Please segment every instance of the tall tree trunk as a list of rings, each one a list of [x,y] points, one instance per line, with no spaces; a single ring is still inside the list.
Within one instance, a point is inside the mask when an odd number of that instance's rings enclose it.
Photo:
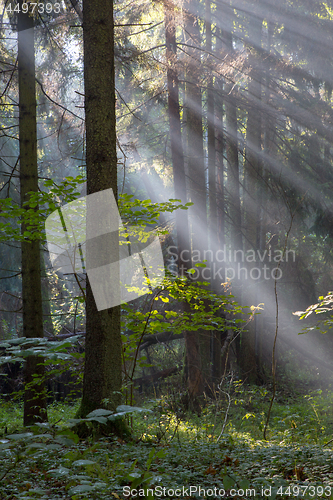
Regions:
[[[195,13],[197,10],[197,4],[196,0],[187,0],[184,2],[185,32],[185,39],[187,56],[186,71],[186,90],[187,124],[187,150],[188,162],[190,195],[191,199],[194,204],[190,211],[192,240],[192,253],[196,252],[202,261],[204,256],[204,251],[208,249],[207,213],[206,192],[206,183],[204,157],[203,142],[202,98],[201,87],[201,63],[200,59],[201,55],[200,32],[198,18]]]
[[[263,70],[263,87],[264,111],[262,115],[263,144],[264,150],[264,160],[262,163],[262,177],[259,181],[258,186],[258,199],[259,227],[258,248],[262,253],[270,250],[266,242],[266,236],[268,229],[268,219],[267,212],[269,196],[268,188],[270,180],[270,174],[271,168],[270,159],[274,159],[276,155],[274,140],[276,125],[276,120],[273,113],[267,109],[272,111],[270,82],[271,78],[271,68],[268,63]],[[266,370],[263,369],[265,362],[268,358],[271,363],[271,345],[268,350],[265,326],[266,312],[262,311],[260,315],[256,316],[256,350],[257,370],[258,374],[263,380]],[[274,283],[270,280],[262,280],[261,284],[260,295],[266,297],[274,293]],[[271,52],[271,42],[274,31],[274,26],[272,22],[268,20],[267,25],[267,42],[266,50],[269,55]],[[267,366],[268,370],[272,367]]]
[[[225,145],[224,122],[224,111],[223,107],[224,103],[223,95],[224,83],[222,76],[218,76],[216,79],[216,87],[214,111],[215,113],[216,137],[216,191],[217,245],[217,249],[223,249],[225,242],[225,197],[224,174],[224,161]],[[222,34],[222,30],[216,26],[217,35],[216,38],[216,54],[217,58],[221,58],[223,53]],[[217,18],[223,15],[220,3],[217,7]],[[220,285],[217,290],[221,290],[221,283],[224,282],[225,276],[223,269],[222,276],[222,281],[218,275]]]
[[[261,146],[261,106],[261,74],[259,50],[261,48],[262,18],[255,14],[249,17],[249,38],[250,50],[249,54],[250,80],[248,90],[248,113],[246,133],[246,143],[244,169],[244,178],[245,191],[244,195],[245,217],[244,225],[246,229],[245,250],[258,250],[260,231],[260,224],[258,208],[259,196],[259,181],[262,177]],[[242,373],[247,376],[250,381],[255,382],[257,378],[257,350],[258,344],[256,336],[256,317],[248,325],[247,332],[243,333],[241,341],[241,365]],[[249,273],[248,277],[243,288],[244,294],[244,301],[246,305],[253,305],[257,300],[257,285]]]
[[[117,200],[117,164],[116,141],[115,95],[113,13],[113,3],[106,0],[83,0],[84,67],[85,97],[86,134],[87,195],[111,188]],[[83,385],[83,395],[79,415],[84,416],[91,411],[98,408],[106,408],[114,410],[121,402],[122,369],[121,358],[120,305],[98,312],[89,281],[87,279],[86,304],[86,352]],[[109,286],[119,287],[117,280]]]
[[[219,166],[219,187],[223,189],[223,150],[223,145],[221,143],[221,135],[217,144],[216,136],[215,107],[216,91],[214,87],[215,82],[213,76],[212,57],[208,54],[211,54],[213,49],[212,44],[212,29],[211,0],[206,0],[205,11],[206,42],[207,60],[208,65],[207,86],[207,140],[208,162],[208,186],[209,190],[208,194],[209,210],[208,226],[209,232],[209,248],[213,255],[209,257],[210,271],[210,284],[212,292],[219,292],[223,281],[223,276],[220,272],[221,264],[215,259],[221,242],[221,234],[219,234],[218,221],[217,198],[217,172],[216,163],[218,158],[220,163]],[[218,330],[210,333],[210,359],[211,371],[209,381],[211,385],[219,382],[221,373],[221,334]],[[222,125],[223,115],[221,106],[220,111],[220,128],[218,133],[222,135]],[[220,203],[224,201],[220,198]]]
[[[31,14],[22,12],[22,1],[18,3],[20,10],[18,16],[18,71],[19,93],[19,135],[20,157],[20,180],[21,206],[29,199],[28,192],[38,192],[37,139],[36,109],[35,68],[34,41],[34,18]],[[43,337],[43,317],[41,283],[40,240],[23,241],[21,245],[22,263],[23,332],[23,336],[28,338]],[[44,377],[44,371],[43,358],[32,356],[27,358],[25,370],[24,419],[24,426],[31,425],[36,422],[43,422],[47,421],[45,383],[34,383],[35,377]],[[26,225],[22,223],[22,235],[27,230]]]
[[[231,250],[234,251],[232,261],[226,266],[231,268],[230,274],[226,273],[225,280],[232,277],[232,292],[241,303],[241,284],[237,274],[239,261],[239,251],[243,251],[243,240],[241,210],[240,173],[238,150],[238,132],[237,109],[237,87],[232,79],[228,78],[224,85],[225,119],[225,128],[226,134],[225,138],[227,179],[226,184],[226,197],[228,205],[228,214],[227,223],[229,228]],[[221,19],[224,19],[223,28],[221,35],[226,58],[226,64],[232,66],[235,55],[235,51],[233,47],[232,21],[234,16],[229,0],[221,9]],[[239,360],[240,342],[240,338],[238,335],[235,341],[237,356]]]
[[[204,166],[201,86],[200,75],[201,70],[200,57],[200,29],[196,13],[198,5],[196,0],[186,0],[183,5],[185,40],[187,57],[186,64],[186,85],[185,89],[186,97],[187,141],[188,171],[189,176],[190,198],[194,204],[190,209],[192,245],[192,257],[196,254],[196,261],[204,259],[204,251],[208,249],[207,213],[206,202],[206,182]],[[187,354],[188,358],[188,386],[190,398],[194,399],[202,394],[204,389],[204,381],[203,368],[207,378],[210,373],[210,338],[203,332],[190,332],[188,336]],[[202,354],[205,359],[203,364],[201,360]],[[198,282],[201,276],[197,276]]]
[[[219,96],[218,99],[218,104],[216,108],[217,125],[216,146],[216,153],[217,175],[216,185],[217,205],[217,245],[218,249],[223,249],[225,242],[225,190],[224,175],[225,169],[224,164],[225,142],[225,137],[223,129],[224,120],[223,109],[223,100],[222,96],[223,88],[223,82],[221,79],[218,83]],[[216,284],[218,292],[221,290],[221,285],[225,280],[225,270],[221,268],[221,273],[216,277],[219,281]]]
[[[224,120],[223,101],[223,92],[224,82],[222,76],[217,76],[215,82],[215,99],[214,108],[216,136],[215,142],[216,172],[216,250],[223,250],[225,242],[225,216],[224,212],[225,208],[224,169],[224,155],[225,139],[223,127]],[[221,349],[227,335],[227,331],[215,331],[213,336],[212,343],[213,364],[212,371],[213,383],[216,385],[221,381],[221,377],[224,371],[225,361],[221,356]],[[225,273],[224,264],[215,260],[213,267],[213,290],[218,293],[223,292],[222,285],[225,281]],[[223,49],[221,29],[216,26],[216,42],[215,49],[217,58],[221,58]],[[215,14],[219,20],[223,14],[220,3]]]
[[[218,246],[217,235],[217,211],[216,188],[216,151],[215,128],[215,92],[214,87],[213,68],[209,66],[212,63],[211,56],[208,56],[207,61],[208,65],[207,72],[208,72],[207,79],[207,140],[208,162],[208,181],[209,191],[208,195],[209,205],[209,216],[208,220],[209,236],[209,247],[213,254],[213,258],[211,260],[211,282],[212,288],[215,288],[213,281],[213,265],[216,261],[215,257]],[[211,0],[206,0],[205,16],[206,34],[206,50],[209,55],[212,51],[212,37],[211,14]]]
[[[240,185],[238,151],[238,129],[237,116],[236,91],[234,83],[228,80],[224,88],[226,120],[226,144],[227,166],[227,189],[229,201],[229,215],[231,248],[234,250],[242,250],[243,246],[242,241],[241,214]],[[230,5],[225,5],[223,10],[226,20],[225,25],[225,29],[222,33],[224,42],[224,46],[227,56],[227,61],[232,62],[234,55],[231,20],[232,18]]]
[[[165,22],[166,44],[168,99],[171,150],[173,166],[175,198],[180,199],[184,202],[186,201],[186,182],[183,147],[181,132],[181,125],[179,105],[179,90],[177,66],[177,56],[175,10],[173,2],[165,2]],[[201,393],[203,389],[198,336],[196,332],[185,332],[184,333],[186,357],[187,382],[189,394],[191,400]],[[191,245],[190,240],[188,217],[188,212],[180,210],[176,212],[176,226],[178,257],[178,270],[180,275],[184,275],[187,269],[191,268],[191,259],[189,259]],[[185,309],[190,306],[184,304]]]
[[[185,169],[180,116],[179,99],[179,86],[177,66],[176,22],[176,17],[175,8],[173,2],[165,1],[164,5],[165,11],[165,25],[166,47],[167,71],[168,106],[170,137],[173,172],[174,195],[176,199],[181,199],[184,204],[187,200]],[[185,271],[192,266],[188,258],[190,247],[190,242],[188,216],[188,211],[184,210],[176,210],[176,226],[178,257],[178,270],[180,275],[183,275]],[[182,250],[187,250],[186,255]]]

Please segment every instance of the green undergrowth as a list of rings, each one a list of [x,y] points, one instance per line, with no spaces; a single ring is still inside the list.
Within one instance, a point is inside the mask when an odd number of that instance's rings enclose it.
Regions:
[[[17,403],[2,402],[0,413],[0,499],[75,499],[178,498],[235,498],[239,499],[258,498],[313,498],[333,498],[333,394],[330,390],[290,396],[279,392],[273,407],[267,442],[263,440],[263,429],[270,396],[268,390],[262,387],[247,387],[237,382],[230,385],[220,399],[203,401],[200,415],[190,414],[183,405],[181,395],[172,394],[142,403],[146,408],[120,407],[132,425],[132,440],[127,442],[114,436],[103,436],[103,424],[109,412],[97,412],[86,422],[89,426],[94,418],[100,425],[101,433],[94,439],[80,441],[67,422],[75,415],[78,405],[53,404],[49,409],[49,424],[21,429],[22,409]]]

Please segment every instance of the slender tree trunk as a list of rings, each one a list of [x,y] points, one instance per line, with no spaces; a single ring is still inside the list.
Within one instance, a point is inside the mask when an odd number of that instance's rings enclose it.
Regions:
[[[176,16],[174,3],[165,1],[164,5],[165,9],[165,25],[166,47],[167,71],[168,103],[169,124],[174,186],[174,194],[176,199],[181,199],[184,204],[187,200],[185,169],[180,116],[179,99],[179,86],[177,66],[176,24]],[[183,275],[185,271],[192,266],[188,258],[190,247],[190,242],[188,216],[188,211],[184,210],[176,210],[176,226],[178,257],[178,266],[179,274]],[[186,255],[182,250],[187,250]]]
[[[190,211],[192,240],[192,253],[197,252],[202,261],[204,256],[204,251],[208,249],[207,213],[206,192],[206,183],[204,157],[203,141],[202,98],[201,87],[200,32],[198,19],[195,13],[197,9],[196,0],[187,0],[184,2],[185,32],[185,39],[187,56],[186,73],[186,95],[187,117],[187,151],[188,159],[190,184],[189,182],[191,200],[194,204]]]
[[[217,245],[218,249],[223,249],[225,242],[225,197],[224,174],[225,169],[224,164],[225,140],[225,136],[223,130],[224,117],[223,112],[223,101],[222,97],[223,85],[223,81],[220,81],[218,86],[220,95],[218,101],[218,105],[216,110],[217,122],[216,152],[217,174],[217,183],[216,187],[217,201]],[[221,283],[225,281],[225,271],[221,269],[221,273],[218,277],[217,290],[221,290]]]
[[[245,191],[244,196],[246,237],[245,244],[245,249],[258,250],[260,231],[260,224],[258,208],[259,198],[259,181],[262,177],[261,146],[261,134],[262,130],[261,123],[261,71],[258,50],[261,46],[262,19],[255,15],[251,15],[249,21],[249,37],[250,41],[249,64],[251,70],[248,91],[248,113],[246,133],[246,143],[244,168],[245,182]],[[254,317],[247,329],[248,331],[243,333],[241,341],[241,369],[243,374],[247,376],[250,381],[255,382],[257,378],[257,351],[258,345],[256,327],[256,318]],[[243,288],[244,294],[244,301],[246,305],[257,305],[257,285],[249,276]]]
[[[41,252],[41,287],[42,297],[43,319],[43,329],[47,332],[49,336],[54,336],[54,331],[51,311],[50,298],[49,281],[46,269],[45,256]]]
[[[216,259],[217,252],[224,235],[219,232],[218,221],[217,196],[217,159],[219,162],[219,188],[223,190],[223,142],[221,137],[222,131],[223,114],[222,105],[219,110],[219,129],[217,129],[215,121],[215,112],[216,92],[215,86],[216,82],[213,77],[212,57],[208,55],[207,61],[208,65],[207,86],[207,139],[208,161],[208,183],[209,191],[208,195],[209,209],[208,227],[209,231],[209,248],[213,254],[210,258],[210,278],[211,290],[214,292],[219,292],[223,281],[223,274],[221,274],[221,264]],[[221,333],[218,331],[212,331],[210,337],[210,363],[211,367],[210,380],[211,385],[219,382],[221,373]],[[205,13],[206,37],[206,48],[207,54],[212,53],[213,48],[212,43],[212,29],[211,0],[206,0]],[[219,202],[223,204],[223,200],[220,195]],[[218,131],[218,143],[216,139],[216,131]]]
[[[209,215],[208,219],[209,237],[209,247],[213,254],[213,258],[211,260],[211,282],[212,288],[214,288],[213,277],[215,257],[218,246],[217,235],[217,211],[216,188],[216,151],[215,128],[215,94],[213,72],[211,67],[210,69],[211,57],[208,56],[207,61],[208,65],[207,86],[207,140],[208,162],[208,181],[209,191],[208,195],[209,205]],[[211,14],[211,0],[206,0],[205,18],[206,32],[206,50],[208,54],[212,52],[212,37]]]
[[[325,81],[324,84],[324,89],[325,101],[329,104],[331,103],[332,95],[333,90],[331,81]],[[329,161],[330,157],[330,144],[331,143],[326,140],[324,144],[324,159],[325,161]]]
[[[215,116],[216,136],[215,144],[216,148],[216,220],[217,227],[216,230],[216,250],[224,250],[225,238],[225,216],[224,212],[225,206],[224,173],[224,154],[225,140],[223,126],[224,121],[223,100],[223,89],[224,85],[223,78],[218,76],[215,82],[216,86],[214,112]],[[227,331],[215,331],[212,340],[213,365],[212,370],[213,382],[215,385],[219,383],[224,370],[225,360],[221,356],[221,349],[227,335]],[[217,294],[222,292],[222,285],[225,281],[225,270],[222,262],[216,262],[215,258],[213,270],[213,289]],[[221,28],[216,27],[217,32],[215,49],[217,58],[221,58],[223,49]],[[221,5],[217,5],[217,19],[221,18],[222,12]]]
[[[20,11],[18,15],[18,70],[19,92],[19,134],[20,156],[20,180],[21,206],[29,199],[28,192],[38,192],[37,139],[36,109],[35,68],[34,41],[34,16],[22,12],[22,1],[19,2]],[[33,241],[23,241],[21,245],[22,263],[23,332],[23,336],[28,338],[43,337],[43,317],[41,283],[40,243],[37,239]],[[43,358],[32,356],[27,358],[25,369],[24,422],[25,426],[38,422],[43,422],[47,421],[45,383],[34,383],[34,377],[44,377],[44,372]],[[27,230],[26,225],[22,223],[22,235]]]
[[[227,189],[229,201],[230,227],[230,232],[231,248],[234,250],[240,250],[243,248],[242,239],[241,215],[240,185],[238,151],[238,127],[237,118],[236,91],[233,82],[228,81],[225,85],[224,92],[225,96],[226,128],[226,144],[227,166]],[[232,28],[230,24],[223,33],[225,49],[228,56],[228,60],[232,61],[234,52],[232,37]],[[230,8],[227,4],[224,8],[226,19],[231,20]]]
[[[183,147],[181,133],[181,125],[179,105],[179,90],[177,66],[176,43],[176,33],[175,8],[173,3],[165,2],[165,20],[168,96],[168,103],[170,134],[171,150],[173,166],[175,198],[186,201],[186,183],[184,159]],[[198,335],[194,332],[186,332],[185,330],[184,335],[185,340],[186,362],[187,382],[189,394],[191,400],[201,393],[203,389]],[[176,225],[178,256],[178,266],[179,274],[182,275],[191,267],[191,261],[188,257],[191,248],[189,231],[188,216],[188,212],[180,210],[176,212]],[[184,250],[188,250],[185,255]]]
[[[216,80],[216,87],[217,91],[215,95],[215,106],[214,106],[216,130],[216,195],[217,239],[217,249],[224,249],[225,239],[225,197],[224,174],[224,161],[225,145],[224,122],[224,112],[223,108],[224,102],[223,95],[224,83],[223,79],[220,75]],[[223,53],[222,34],[222,30],[216,27],[217,32],[216,43],[216,54],[218,58],[221,58]],[[223,276],[218,276],[220,286],[216,289],[221,290],[221,283],[225,280],[224,269],[222,275]],[[218,18],[224,14],[219,4],[217,7],[217,14]]]
[[[117,163],[116,140],[115,97],[113,16],[113,4],[107,0],[83,0],[84,67],[86,134],[87,195],[111,188],[117,200]],[[122,371],[121,356],[120,305],[98,312],[89,282],[87,282],[86,301],[86,351],[83,386],[83,396],[79,415],[84,416],[91,411],[98,408],[106,408],[114,410],[121,402]],[[119,282],[115,282],[109,286],[119,287]]]
[[[229,229],[230,240],[230,245],[233,257],[231,261],[227,266],[234,269],[235,275],[232,280],[232,292],[240,303],[241,301],[241,284],[237,274],[239,259],[239,250],[243,251],[243,240],[241,210],[241,200],[239,155],[237,109],[237,87],[229,77],[224,85],[225,119],[225,130],[226,168],[227,175],[226,188],[226,201],[228,208],[227,224]],[[221,9],[221,16],[224,20],[224,28],[221,33],[226,59],[226,64],[232,66],[235,55],[235,51],[233,47],[232,20],[234,16],[229,0]],[[235,342],[238,361],[239,360],[240,342],[240,337],[237,336]],[[226,275],[225,280],[232,277],[230,275]]]
[[[270,180],[270,173],[271,169],[270,162],[270,158],[274,158],[276,154],[274,142],[274,138],[276,126],[276,120],[273,114],[271,103],[271,92],[270,87],[271,73],[271,69],[268,63],[263,70],[263,98],[265,102],[265,110],[262,114],[263,146],[264,146],[264,160],[262,163],[262,177],[258,183],[258,209],[259,227],[258,248],[262,254],[270,249],[266,244],[266,235],[268,230],[267,226],[268,222],[267,212],[269,196],[268,188]],[[271,348],[268,353],[266,339],[265,322],[267,313],[263,310],[260,315],[256,316],[256,351],[257,371],[260,377],[265,377],[266,370],[262,370],[266,359],[271,360]],[[265,297],[272,293],[274,288],[273,281],[262,280],[260,294]],[[272,22],[268,21],[266,53],[271,54],[271,42],[274,31],[274,27]]]
[[[200,32],[198,20],[196,13],[198,5],[196,0],[186,0],[183,5],[185,40],[187,53],[185,79],[187,134],[187,149],[190,196],[191,200],[194,204],[190,209],[192,245],[192,264],[194,255],[196,256],[196,261],[204,259],[204,251],[208,249],[207,213],[206,200],[206,182],[204,166],[202,110],[200,50]],[[204,389],[204,378],[210,375],[210,339],[205,332],[192,332],[187,334],[188,387],[189,395],[192,400],[201,395]],[[202,355],[206,361],[202,363]],[[200,282],[200,275],[196,279]]]

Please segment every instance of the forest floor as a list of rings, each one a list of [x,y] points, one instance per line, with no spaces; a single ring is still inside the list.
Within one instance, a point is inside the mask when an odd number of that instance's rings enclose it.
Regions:
[[[186,413],[177,394],[146,400],[144,406],[152,411],[145,413],[134,413],[130,420],[133,430],[133,441],[125,441],[119,438],[105,436],[97,440],[80,441],[65,422],[75,414],[77,404],[52,404],[49,408],[49,424],[22,430],[22,406],[18,403],[1,401],[0,414],[0,499],[76,499],[179,498],[213,499],[223,498],[250,499],[333,498],[333,391],[329,389],[304,393],[278,392],[274,403],[266,440],[262,437],[270,400],[270,391],[263,387],[246,386],[235,382],[223,395],[221,401],[206,401],[200,415]]]

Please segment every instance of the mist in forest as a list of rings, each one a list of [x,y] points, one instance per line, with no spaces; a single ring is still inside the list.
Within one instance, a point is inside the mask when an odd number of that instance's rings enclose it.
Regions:
[[[165,263],[176,275],[181,250],[186,272],[192,267],[197,271],[190,279],[209,282],[210,289],[217,294],[232,294],[241,305],[259,308],[241,335],[240,346],[232,352],[234,357],[248,355],[261,374],[270,370],[271,352],[276,332],[278,365],[285,354],[290,370],[295,355],[298,365],[317,366],[315,357],[329,364],[332,346],[331,333],[322,334],[315,331],[298,336],[304,325],[293,312],[303,311],[333,288],[332,255],[333,222],[332,113],[333,68],[332,59],[332,2],[309,1],[289,2],[226,0],[186,0],[173,2],[166,0],[155,5],[148,1],[130,4],[115,1],[115,57],[118,169],[118,192],[159,204],[173,198],[194,204],[181,216],[167,213],[160,216],[159,226],[170,229],[170,235],[161,241]],[[85,140],[82,31],[79,18],[65,3],[62,13],[36,26],[35,37],[38,114],[39,175],[41,184],[51,178],[58,183],[68,176],[85,175]],[[4,15],[1,26],[2,133],[0,138],[1,196],[18,200],[18,116],[17,112],[18,88],[15,73],[16,33],[12,18]],[[1,242],[0,305],[0,336],[19,334],[20,318],[14,311],[20,302],[19,253],[17,243]],[[54,322],[47,327],[57,333],[72,328],[79,307],[81,312],[80,326],[84,327],[84,310],[71,299],[77,292],[76,284],[60,280],[47,260],[47,285]],[[320,375],[328,377],[329,372],[319,365]],[[79,188],[81,197],[87,194],[83,183]],[[206,268],[194,266],[205,261]],[[243,373],[250,368],[244,363]]]

